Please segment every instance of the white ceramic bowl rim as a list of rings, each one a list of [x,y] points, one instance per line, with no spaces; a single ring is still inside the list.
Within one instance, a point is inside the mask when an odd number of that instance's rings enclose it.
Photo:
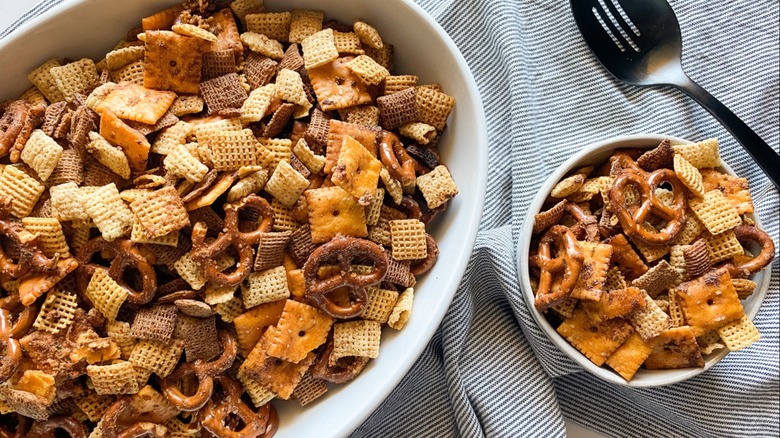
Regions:
[[[598,367],[563,338],[556,331],[543,315],[536,310],[530,282],[528,259],[530,250],[529,246],[535,214],[539,212],[553,186],[574,168],[590,164],[603,163],[612,150],[623,147],[651,147],[668,138],[674,144],[689,144],[693,142],[678,137],[656,134],[637,134],[611,138],[587,145],[578,153],[571,157],[558,167],[545,182],[529,206],[523,225],[517,251],[517,262],[520,285],[527,306],[537,324],[552,342],[566,355],[592,374],[603,380],[623,386],[636,387],[655,387],[668,385],[680,382],[696,376],[708,370],[729,353],[726,348],[705,357],[705,366],[701,368],[690,368],[675,370],[650,370],[640,369],[631,381],[627,381],[607,367]],[[765,269],[753,278],[758,285],[753,295],[743,302],[747,315],[752,321],[757,313],[769,287],[770,277]],[[728,174],[735,175],[735,171],[724,161],[721,166]],[[761,228],[760,218],[754,216],[757,226]]]

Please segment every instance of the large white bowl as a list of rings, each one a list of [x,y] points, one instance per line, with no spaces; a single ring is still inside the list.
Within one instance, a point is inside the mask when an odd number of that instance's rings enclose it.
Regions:
[[[482,214],[487,176],[487,136],[484,112],[477,87],[463,56],[442,28],[425,12],[410,0],[265,0],[271,11],[304,8],[325,10],[326,16],[350,23],[358,17],[378,28],[385,41],[394,44],[396,72],[419,75],[421,83],[440,83],[446,92],[455,96],[457,103],[440,144],[442,160],[449,168],[461,191],[432,231],[438,242],[441,252],[438,263],[416,286],[414,308],[409,322],[402,331],[384,330],[379,359],[372,361],[357,379],[347,384],[332,387],[324,398],[302,409],[294,402],[275,402],[280,412],[279,437],[325,436],[345,436],[361,424],[398,383],[419,356],[441,321],[456,291],[471,253]],[[70,0],[25,25],[0,42],[0,59],[4,60],[0,74],[0,100],[16,97],[28,87],[27,73],[51,57],[78,59],[86,56],[98,60],[132,27],[140,25],[141,18],[179,1],[175,0]]]
[[[564,353],[592,374],[606,381],[621,385],[635,387],[652,387],[668,385],[689,379],[709,369],[726,356],[728,350],[722,349],[704,357],[706,365],[702,368],[690,368],[674,370],[652,370],[640,369],[629,383],[607,367],[598,367],[564,339],[538,310],[534,305],[534,295],[531,287],[528,262],[534,217],[541,209],[551,190],[557,182],[574,169],[589,165],[597,165],[605,162],[615,149],[627,147],[649,149],[655,147],[664,139],[670,139],[673,144],[690,144],[690,141],[675,137],[655,134],[640,134],[618,137],[587,145],[578,153],[562,164],[547,179],[530,205],[521,232],[517,253],[518,273],[523,294],[528,308],[539,326],[553,343]],[[755,317],[768,290],[770,278],[766,269],[752,276],[753,281],[757,283],[756,291],[747,299],[742,302],[746,313],[751,320]],[[720,170],[732,175],[736,175],[729,165],[723,162]],[[761,223],[758,217],[754,217],[757,225],[761,229]]]

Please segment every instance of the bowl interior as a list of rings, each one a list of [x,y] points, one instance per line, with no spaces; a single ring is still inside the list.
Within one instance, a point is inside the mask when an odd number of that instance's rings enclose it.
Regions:
[[[325,10],[326,19],[333,18],[349,23],[358,18],[363,19],[378,29],[385,41],[395,45],[395,73],[419,75],[421,83],[438,83],[458,101],[439,145],[443,162],[447,165],[461,192],[431,230],[442,252],[436,266],[420,280],[415,288],[414,310],[407,325],[401,332],[384,329],[380,357],[372,361],[360,376],[349,384],[332,387],[326,396],[302,409],[294,402],[278,402],[281,424],[278,436],[344,436],[358,426],[398,383],[425,347],[450,304],[469,259],[481,217],[487,176],[487,137],[483,110],[478,91],[468,67],[455,46],[440,27],[418,6],[408,0],[332,0],[324,3],[314,0],[265,0],[268,10],[276,11],[304,8]],[[141,18],[180,1],[172,0],[137,0],[122,2],[107,0],[74,0],[64,3],[24,26],[0,42],[1,59],[14,59],[0,70],[0,98],[14,98],[30,86],[26,74],[51,57],[78,59],[85,56],[100,59],[132,26],[137,26]]]
[[[640,134],[610,139],[587,146],[560,166],[545,182],[531,204],[525,219],[518,248],[518,274],[526,303],[537,323],[553,343],[561,350],[589,372],[604,380],[621,385],[636,387],[651,387],[667,385],[689,379],[711,368],[727,354],[728,350],[722,349],[705,356],[705,366],[701,368],[693,368],[674,370],[652,370],[640,369],[631,381],[627,382],[617,374],[607,367],[598,367],[560,336],[543,315],[534,308],[534,297],[531,289],[528,260],[530,249],[529,245],[535,214],[540,211],[544,202],[554,185],[573,169],[588,165],[597,165],[606,161],[614,149],[632,147],[649,149],[658,145],[666,137],[676,144],[686,144],[692,142],[683,139],[670,136],[651,134]],[[751,279],[758,284],[756,290],[748,299],[742,301],[746,314],[753,320],[768,290],[770,277],[765,270],[758,273]],[[720,170],[732,175],[736,175],[729,165],[723,162]],[[762,227],[758,217],[754,217],[758,227]]]

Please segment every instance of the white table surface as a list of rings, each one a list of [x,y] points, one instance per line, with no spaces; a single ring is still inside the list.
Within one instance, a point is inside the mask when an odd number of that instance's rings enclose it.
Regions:
[[[12,23],[28,10],[41,1],[39,0],[14,0],[12,1],[4,1],[0,2],[0,30],[4,29]],[[597,433],[585,428],[579,424],[566,420],[566,425],[567,435],[572,438],[603,438],[603,435]]]

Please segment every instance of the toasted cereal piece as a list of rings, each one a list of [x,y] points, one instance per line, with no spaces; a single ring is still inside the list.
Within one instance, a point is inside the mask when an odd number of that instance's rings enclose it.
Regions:
[[[121,68],[110,73],[111,81],[118,83],[126,82],[138,85],[144,85],[145,70],[145,64],[143,60],[137,60],[139,61],[132,62]]]
[[[293,149],[293,152],[298,158],[312,173],[317,174],[322,170],[325,164],[325,157],[320,155],[316,155],[309,147],[307,142],[304,138],[300,138]]]
[[[290,210],[275,199],[273,199],[271,205],[274,212],[274,218],[273,231],[294,231],[300,227],[300,224],[290,215]]]
[[[704,191],[707,192],[717,190],[722,192],[727,201],[736,209],[739,214],[754,213],[754,207],[751,196],[747,179],[733,176],[718,171],[714,169],[705,168],[700,170],[703,180]]]
[[[389,74],[388,70],[366,55],[359,55],[346,63],[346,67],[350,69],[362,82],[368,85],[379,85]]]
[[[336,361],[344,357],[363,357],[374,358],[378,358],[381,334],[381,324],[375,321],[359,320],[358,321],[344,322],[334,324],[333,329],[333,350],[330,357],[330,366],[335,365]]]
[[[47,102],[45,97],[38,87],[32,86],[25,91],[19,98],[18,100],[25,100],[33,106],[41,105],[46,106]]]
[[[281,41],[287,41],[290,33],[290,28],[293,15],[289,12],[269,13],[263,13],[249,14],[245,16],[247,31],[263,35],[270,39]]]
[[[52,334],[56,334],[65,329],[73,322],[78,299],[75,293],[56,287],[48,292],[45,300],[38,315],[33,323],[33,327],[37,330],[48,332]]]
[[[684,227],[672,242],[677,245],[688,245],[698,238],[704,229],[704,226],[690,210],[686,210],[686,219]]]
[[[47,185],[52,186],[72,182],[76,184],[81,184],[84,175],[82,158],[79,153],[74,149],[68,149],[63,151],[57,164],[54,170],[47,180]]]
[[[642,154],[637,160],[637,164],[643,169],[649,172],[663,168],[667,168],[671,169],[673,165],[674,150],[672,148],[670,140],[664,139],[657,147]]]
[[[153,89],[174,91],[178,93],[199,94],[198,84],[201,78],[202,58],[202,45],[199,39],[180,35],[170,31],[145,31],[146,37],[144,63],[144,87]]]
[[[261,304],[288,298],[290,295],[287,283],[287,277],[284,267],[279,266],[268,270],[252,273],[242,282],[241,287],[244,304],[246,308],[251,308]]]
[[[333,169],[331,180],[358,200],[358,204],[366,206],[370,204],[376,191],[382,164],[360,143],[352,137],[346,135],[341,146],[338,160]]]
[[[701,336],[697,337],[697,342],[699,345],[702,355],[706,355],[710,354],[715,351],[727,347],[721,341],[721,339],[717,332],[713,331],[710,331]]]
[[[574,174],[562,180],[556,184],[550,192],[550,196],[557,198],[564,198],[580,190],[585,182],[585,177],[580,174]]]
[[[407,217],[399,211],[383,205],[380,209],[380,216],[375,226],[371,228],[368,238],[377,243],[387,246],[391,246],[390,221],[398,219],[403,219]]]
[[[36,128],[31,134],[21,154],[21,160],[32,168],[37,174],[41,180],[46,181],[55,169],[60,158],[63,152],[63,148],[41,130]]]
[[[674,171],[680,180],[695,196],[700,197],[704,196],[704,188],[702,180],[702,176],[698,169],[691,164],[680,154],[674,154]]]
[[[69,255],[69,249],[59,221],[55,218],[26,217],[21,219],[24,226],[30,233],[38,234],[38,246],[44,254],[50,257],[60,257],[67,258]]]
[[[734,278],[736,279],[732,279],[732,283],[738,296],[741,300],[745,299],[751,295],[755,291],[757,284],[751,280],[747,279],[738,279]]]
[[[747,347],[760,340],[761,335],[753,323],[746,314],[739,319],[731,322],[717,329],[717,333],[730,351],[737,351]]]
[[[671,318],[673,327],[680,327],[686,325],[685,317],[682,309],[681,302],[678,296],[676,289],[670,289],[669,292],[668,299],[669,307],[667,312]]]
[[[596,324],[592,322],[585,311],[580,308],[575,310],[572,316],[563,321],[556,331],[572,345],[595,364],[600,367],[623,343],[631,334],[633,330],[627,322],[620,318],[609,320],[600,324]]]
[[[571,195],[566,198],[573,202],[579,202],[590,201],[594,196],[611,187],[615,178],[608,176],[595,177],[597,178],[586,179],[584,183],[580,188],[580,189]]]
[[[87,373],[94,388],[97,394],[101,395],[116,394],[135,394],[139,390],[135,372],[132,364],[127,361],[121,361],[116,363],[107,365],[87,365]]]
[[[612,266],[607,272],[603,290],[606,292],[614,290],[624,289],[629,286],[625,279],[619,267],[617,266]]]
[[[267,11],[263,0],[234,0],[230,3],[230,7],[233,12],[246,27],[246,16],[252,14],[259,14]]]
[[[645,293],[645,306],[633,312],[629,315],[628,319],[636,331],[644,341],[649,341],[657,336],[662,332],[672,326],[672,320],[658,305],[650,296]]]
[[[174,262],[173,266],[177,273],[195,290],[200,290],[206,283],[205,273],[201,265],[193,260],[190,251]]]
[[[632,241],[648,264],[651,263],[662,258],[669,253],[670,249],[668,245],[649,245],[641,241],[632,238]],[[645,230],[654,233],[658,231],[654,226],[647,222],[642,224],[642,226]]]
[[[235,202],[244,197],[252,193],[257,193],[264,188],[268,180],[268,171],[264,169],[261,169],[243,178],[230,188],[227,197],[227,202]]]
[[[407,323],[412,311],[414,296],[414,289],[410,286],[406,286],[407,288],[400,295],[388,318],[387,325],[396,330],[401,330]],[[392,281],[391,278],[386,278],[387,281]],[[388,267],[388,273],[390,270]]]
[[[719,167],[721,164],[719,153],[719,147],[717,138],[713,138],[692,144],[688,144],[672,145],[675,154],[683,156],[690,164],[699,169],[704,168],[712,168]]]
[[[353,57],[348,56],[335,58],[315,68],[310,68],[307,64],[307,71],[318,101],[323,111],[337,110],[372,103],[373,101],[367,87],[346,65]]]
[[[339,110],[339,113],[342,119],[348,123],[370,127],[379,127],[379,122],[380,112],[378,107],[369,105],[364,105],[360,106]],[[409,136],[414,135],[418,137],[424,136],[426,141],[430,136],[426,137],[425,126],[415,126],[409,125],[405,135]]]
[[[50,103],[54,103],[65,100],[62,93],[57,87],[56,82],[50,71],[54,67],[59,67],[60,63],[55,59],[50,59],[28,74],[28,78],[31,83],[37,87]]]
[[[382,49],[384,46],[383,42],[379,33],[374,27],[362,21],[358,20],[353,23],[353,28],[362,43],[374,49]]]
[[[722,269],[712,271],[696,279],[681,284],[675,289],[675,293],[679,300],[687,323],[694,332],[695,337],[708,331],[717,329],[728,323],[739,319],[744,315],[744,311],[732,283],[731,278],[727,270]]]
[[[195,438],[201,435],[201,427],[186,422],[186,424],[176,417],[166,420],[162,425],[155,425],[157,433],[161,427],[165,429],[164,435],[171,438]],[[98,438],[90,436],[89,438]]]
[[[333,318],[316,308],[293,300],[287,300],[283,311],[278,322],[271,333],[266,351],[269,356],[278,358],[291,362],[296,363],[304,359],[307,355],[325,342],[333,322]]]
[[[580,242],[580,248],[584,256],[584,260],[578,280],[571,294],[573,298],[586,300],[599,301],[602,294],[613,249],[611,245],[587,242]]]
[[[535,235],[543,232],[553,225],[558,224],[561,220],[565,211],[566,201],[562,200],[557,203],[552,207],[544,211],[539,213],[534,216],[534,223],[532,231]]]
[[[447,119],[455,104],[455,98],[440,92],[427,88],[421,87],[417,87],[416,98],[417,111],[421,121],[433,126],[440,131],[444,129]]]
[[[99,134],[110,142],[121,147],[127,157],[132,169],[138,172],[142,172],[146,169],[147,159],[151,146],[145,136],[137,130],[132,128],[107,109],[104,109],[101,116]]]
[[[381,117],[381,126],[386,129],[395,129],[407,124],[419,121],[421,119],[417,102],[417,87],[408,87],[390,94],[377,98],[377,105],[380,111]]]
[[[74,398],[74,402],[79,409],[85,414],[90,421],[95,422],[101,419],[103,415],[114,402],[116,398],[108,395],[101,395],[91,391]]]
[[[382,323],[387,323],[399,298],[398,292],[392,290],[382,289],[378,287],[368,287],[369,300],[361,314],[361,318]]]
[[[184,144],[180,144],[173,148],[165,158],[163,162],[166,170],[177,176],[183,177],[194,183],[202,181],[209,171],[209,168],[192,155]]]
[[[135,313],[131,327],[131,335],[136,338],[141,339],[168,342],[173,334],[174,326],[176,322],[177,312],[177,306],[170,304],[163,304],[150,307],[141,308]]]
[[[169,109],[175,116],[179,117],[190,114],[195,114],[200,113],[203,109],[204,101],[200,96],[192,95],[183,95],[177,97],[172,104]],[[187,122],[178,122],[182,124]]]
[[[328,241],[339,234],[358,237],[367,237],[367,231],[364,208],[348,193],[338,186],[307,190],[304,194],[307,202],[312,241],[316,243],[322,243]]]
[[[75,98],[76,94],[88,95],[98,84],[98,77],[94,62],[90,59],[86,58],[81,59],[62,66],[54,66],[49,69],[49,73],[57,88],[65,99],[70,102]]]
[[[685,270],[687,278],[691,279],[692,278],[698,277],[712,270],[713,262],[707,245],[705,239],[700,239],[690,245],[685,245],[683,252],[683,257],[685,265]]]
[[[203,121],[193,124],[191,133],[199,144],[203,144],[208,142],[213,132],[221,130],[228,130],[239,131],[243,129],[241,120],[237,118],[223,119],[225,118],[218,118],[214,119],[205,119],[209,121]]]
[[[244,32],[240,37],[243,44],[253,52],[274,59],[279,60],[284,57],[284,52],[283,47],[279,41],[269,38],[263,34],[251,32]]]
[[[289,208],[293,206],[304,191],[309,185],[309,181],[302,175],[294,169],[291,166],[287,161],[281,161],[266,184],[264,190],[271,195],[283,205]]]
[[[241,108],[243,104],[248,97],[246,92],[241,85],[240,79],[238,73],[231,73],[204,81],[199,84],[200,92],[210,115],[233,108],[237,109]]]
[[[605,363],[627,381],[630,381],[641,366],[653,350],[653,347],[644,340],[635,332],[630,335],[622,345],[609,356]]]
[[[563,319],[570,318],[572,315],[579,300],[570,297],[550,308],[550,309],[560,316]],[[537,289],[534,287],[534,291]]]
[[[283,103],[276,109],[268,122],[263,126],[263,130],[261,134],[264,137],[275,137],[281,135],[296,111],[296,105],[292,103]],[[311,105],[307,100],[307,106]]]
[[[413,75],[401,75],[395,76],[392,75],[385,77],[383,89],[385,95],[389,95],[409,89],[414,89],[417,85],[419,78]]]
[[[594,323],[600,323],[606,320],[619,317],[625,317],[646,306],[646,302],[643,291],[635,287],[627,287],[627,288],[603,293],[598,301],[583,300],[582,303],[583,308]]]
[[[213,315],[203,318],[197,318],[184,315],[180,315],[176,321],[177,325],[177,334],[184,342],[184,349],[187,361],[192,362],[199,360],[206,362],[213,359],[221,353],[222,349],[219,341],[216,323],[216,319]]]
[[[282,265],[285,249],[292,233],[291,231],[286,231],[282,232],[278,232],[262,233],[260,239],[254,266],[253,271],[262,271]]]
[[[51,204],[54,211],[54,216],[61,221],[81,221],[88,220],[89,216],[84,206],[83,193],[75,183],[71,182],[55,186],[50,188]]]
[[[104,239],[108,241],[112,241],[124,235],[131,230],[133,219],[133,213],[130,209],[122,200],[117,189],[115,184],[112,183],[98,188],[83,198],[86,211],[100,231]]]
[[[140,46],[128,46],[115,49],[105,55],[106,67],[110,70],[116,70],[136,61],[144,59],[144,47],[139,45]]]
[[[188,136],[189,136],[193,129],[193,125],[185,121],[180,121],[172,126],[164,129],[160,132],[151,147],[151,151],[163,155],[168,155],[172,149],[180,145],[184,145]]]
[[[334,44],[337,50],[341,54],[348,54],[361,55],[365,53],[362,47],[359,37],[354,32],[342,32],[334,30]]]
[[[385,190],[381,188],[377,188],[371,204],[366,207],[366,221],[367,225],[372,226],[377,224],[379,220],[384,199]]]
[[[417,185],[430,208],[434,209],[444,204],[458,194],[458,190],[446,166],[440,165],[428,173],[417,177]]]
[[[207,30],[197,26],[191,24],[181,23],[177,23],[172,26],[171,30],[176,33],[183,36],[192,37],[206,41],[211,42],[217,42],[217,36]]]
[[[121,83],[112,87],[106,96],[96,106],[95,111],[100,114],[105,110],[109,110],[120,118],[153,125],[166,113],[176,98],[176,94],[170,91],[160,91],[146,88],[140,85],[132,83]]]
[[[121,148],[112,145],[96,132],[90,132],[89,135],[91,140],[85,149],[99,162],[124,179],[129,179],[131,175],[130,163]]]
[[[244,69],[243,71],[252,90],[269,84],[276,74],[278,67],[278,63],[272,59],[254,52],[250,52],[246,58],[243,65]]]
[[[405,219],[403,220],[394,220],[389,223],[390,226],[392,257],[397,260],[419,260],[427,257],[426,235],[425,224],[416,219]]]
[[[243,371],[239,369],[237,373],[237,379],[242,383],[244,390],[248,395],[254,406],[258,408],[267,404],[276,396],[274,393],[263,386],[254,379],[250,377]]]
[[[211,148],[214,167],[216,170],[223,171],[237,170],[244,166],[255,165],[257,162],[257,140],[250,129],[245,129],[240,131],[222,130],[217,130],[211,133],[209,143]]]
[[[332,29],[324,29],[305,38],[301,41],[301,45],[305,66],[307,70],[311,70],[329,63],[337,59],[339,55],[334,42],[334,35]]]
[[[106,334],[120,349],[122,358],[127,359],[130,355],[137,342],[136,338],[132,336],[131,331],[130,324],[126,322],[118,321],[115,320],[106,322]]]
[[[326,393],[328,389],[324,380],[313,376],[310,372],[307,372],[295,388],[293,392],[292,397],[298,401],[301,406],[305,406],[312,402]]]
[[[48,400],[26,391],[15,389],[8,385],[0,386],[0,401],[10,408],[10,411],[37,420],[47,420],[49,416],[48,408],[50,404]]]
[[[744,250],[738,239],[733,231],[728,230],[720,234],[714,236],[708,233],[705,233],[703,239],[707,247],[712,264],[737,256],[744,254]]]
[[[183,351],[184,345],[184,341],[179,339],[175,339],[169,343],[149,340],[140,340],[134,348],[129,359],[133,365],[144,368],[163,378],[170,374],[176,366]]]
[[[653,298],[659,295],[662,291],[667,290],[678,283],[682,278],[677,270],[664,260],[662,260],[638,278],[632,281],[630,285],[644,290]]]
[[[315,353],[310,353],[298,363],[293,363],[268,356],[266,350],[268,342],[273,334],[267,330],[266,333],[257,344],[250,354],[239,368],[240,372],[246,373],[247,377],[251,378],[274,393],[280,398],[289,399],[294,389],[300,381],[315,357]]]
[[[310,10],[291,10],[291,17],[290,28],[288,41],[292,43],[300,43],[306,38],[322,30],[322,23],[324,18],[324,14],[322,11]]]
[[[380,177],[385,187],[387,193],[388,193],[395,204],[400,205],[402,201],[404,193],[403,192],[403,188],[401,182],[397,180],[392,177],[387,169],[383,166],[380,172]]]
[[[653,341],[653,351],[648,357],[645,362],[645,367],[650,370],[663,369],[671,369],[695,367],[703,367],[704,363],[694,332],[691,327],[687,326],[670,328],[662,333]]]
[[[46,400],[47,404],[51,404],[54,400],[56,392],[54,376],[50,374],[37,370],[25,370],[14,387],[19,390],[31,393]]]
[[[89,283],[84,295],[92,304],[94,308],[101,312],[108,320],[115,320],[119,310],[127,297],[128,293],[126,289],[120,285],[109,276],[107,270],[102,268],[97,268],[94,273]]]
[[[241,108],[241,119],[242,123],[248,123],[260,121],[265,115],[273,98],[276,96],[276,84],[268,84],[252,91],[244,102]]]
[[[98,108],[111,92],[117,85],[116,83],[112,82],[107,82],[96,87],[87,97],[85,103],[88,108],[93,111],[97,113]]]
[[[181,229],[190,225],[189,217],[182,201],[174,187],[170,186],[151,192],[146,196],[133,202],[130,207],[134,214],[136,219],[142,224],[147,235],[152,238],[164,236]]]
[[[204,302],[212,306],[228,302],[235,297],[235,292],[238,288],[238,286],[216,286],[209,282],[205,287],[204,292]]]
[[[187,211],[191,211],[210,206],[224,193],[230,188],[237,178],[237,172],[231,172],[229,173],[223,173],[219,174],[214,182],[200,195],[194,199],[189,201],[185,205]]]

